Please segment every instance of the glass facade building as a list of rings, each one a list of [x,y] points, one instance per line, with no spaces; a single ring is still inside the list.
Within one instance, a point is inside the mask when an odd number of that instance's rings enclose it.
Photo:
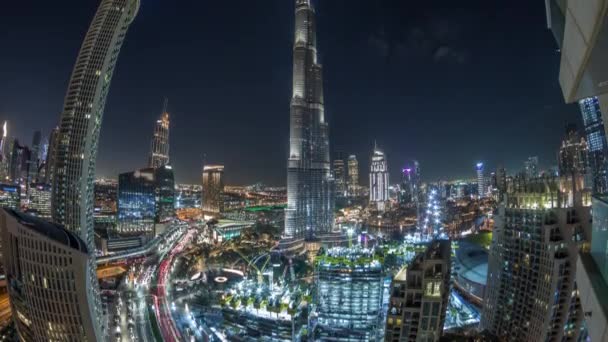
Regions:
[[[0,184],[0,207],[12,209],[16,210],[20,210],[21,204],[21,189],[19,185],[9,184]]]
[[[310,0],[295,0],[295,25],[293,55],[293,81],[290,118],[290,138],[287,177],[287,207],[285,211],[285,223],[284,236],[288,239],[301,239],[314,240],[316,236],[332,233],[334,220],[334,182],[331,172],[329,153],[328,125],[325,120],[322,67],[317,61],[317,44],[315,12]]]
[[[155,234],[155,227],[157,223],[167,222],[175,217],[175,200],[174,179],[172,170],[169,165],[158,168],[147,168],[125,173],[119,175],[118,192],[118,232],[123,235],[136,234]]]
[[[381,261],[375,254],[373,250],[365,249],[359,247],[349,248],[334,247],[325,252],[325,254],[317,258],[315,269],[315,280],[317,287],[317,292],[314,300],[316,304],[313,316],[316,323],[313,329],[314,340],[349,341],[374,341],[382,337],[382,309],[385,275]]]
[[[28,200],[27,213],[31,215],[39,217],[45,219],[51,219],[51,190],[50,185],[42,183],[34,183],[36,184],[31,184],[28,196]]]
[[[585,99],[579,100],[579,106],[581,110],[588,148],[588,162],[591,174],[593,178],[593,192],[602,194],[608,192],[608,147],[603,119],[598,98],[596,97],[591,97]]]
[[[218,213],[223,212],[224,190],[224,184],[223,179],[224,169],[224,165],[208,165],[204,166],[202,178],[202,211],[208,213]]]

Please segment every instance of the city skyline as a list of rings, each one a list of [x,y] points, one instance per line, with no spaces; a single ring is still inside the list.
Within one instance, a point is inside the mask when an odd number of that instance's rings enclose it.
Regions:
[[[403,6],[393,3],[397,13],[390,13],[391,1],[380,1],[367,8],[375,14],[361,28],[356,25],[366,9],[362,2],[355,2],[341,26],[326,20],[340,9],[339,3],[318,3],[321,61],[333,67],[326,73],[324,85],[328,93],[327,114],[331,135],[332,157],[337,150],[357,155],[361,165],[367,165],[373,140],[377,135],[391,161],[391,178],[398,179],[398,171],[411,159],[419,159],[425,170],[424,180],[437,180],[441,174],[453,178],[473,176],[470,164],[482,159],[489,168],[502,163],[513,174],[529,155],[538,155],[543,167],[556,164],[554,150],[560,141],[560,128],[567,122],[575,122],[581,130],[579,110],[575,105],[563,106],[555,71],[558,67],[559,56],[546,28],[543,4],[530,4],[530,13],[523,17],[522,26],[513,32],[501,32],[499,26],[517,13],[508,5],[473,4],[461,10],[465,18],[481,13],[496,15],[496,23],[485,22],[491,32],[501,35],[507,42],[499,46],[486,34],[478,33],[461,18],[450,17],[442,10],[431,12],[430,6],[416,5],[430,20],[431,24],[415,21],[406,25],[396,22],[396,16],[405,15]],[[161,16],[169,22],[176,21],[178,15],[203,5],[192,4],[179,9],[153,2],[144,4],[129,36],[121,55],[108,103],[101,136],[97,176],[115,177],[120,173],[139,167],[145,162],[149,148],[149,135],[158,116],[158,104],[164,96],[172,98],[172,162],[179,183],[197,183],[203,153],[234,171],[249,165],[247,174],[227,173],[227,182],[242,184],[260,181],[275,185],[285,185],[284,160],[287,155],[288,105],[291,55],[290,36],[292,3],[272,1],[253,9],[261,16],[280,14],[280,19],[250,32],[243,32],[242,27],[221,27],[228,42],[238,38],[263,44],[260,52],[252,52],[251,57],[256,63],[256,70],[244,69],[249,63],[224,42],[211,39],[216,52],[210,54],[189,44],[189,27],[209,38],[199,23],[178,24],[167,32],[155,25],[155,19]],[[49,25],[51,33],[61,29],[63,38],[45,37],[54,48],[46,62],[24,59],[26,63],[10,63],[29,51],[18,41],[36,39],[29,30],[13,30],[8,36],[8,62],[0,71],[18,82],[0,84],[0,88],[7,98],[0,102],[0,118],[9,120],[9,131],[22,141],[31,141],[31,119],[47,137],[61,109],[61,89],[65,89],[72,61],[77,52],[89,18],[94,12],[93,4],[77,4],[68,9],[80,20],[59,24],[47,21],[65,11],[42,5],[34,9],[34,16],[45,14],[40,23],[14,23],[13,27]],[[213,73],[203,67],[186,71],[172,62],[171,55],[186,51],[211,63],[225,57],[238,73],[221,68]],[[412,42],[402,36],[420,31],[422,42],[429,40],[445,25],[458,28],[454,37],[446,36],[408,57]],[[442,73],[448,73],[452,79],[465,84],[457,99],[442,87],[429,91]],[[518,52],[528,56],[529,65],[503,64],[509,58],[498,56],[517,39],[521,39]],[[509,156],[499,150],[500,141],[515,132],[522,137],[512,143]],[[493,84],[496,91],[484,101],[484,82],[504,76],[504,84]],[[493,121],[506,114],[514,120],[502,123],[508,127],[495,135],[491,134]],[[357,48],[364,50],[363,55],[341,64],[337,61]],[[514,74],[512,78],[488,69],[501,63]],[[24,86],[41,100],[28,104],[22,97]],[[435,70],[423,78],[418,75],[405,76],[410,69]],[[243,94],[242,89],[260,78],[264,81],[259,88]],[[370,70],[354,78],[342,77],[364,66]],[[225,4],[208,4],[216,14],[229,10]],[[23,66],[41,73],[26,72],[19,78],[10,76]],[[525,96],[527,87],[541,89],[533,100]],[[170,32],[185,34],[185,38],[170,43]],[[495,94],[511,102],[488,108],[497,99]],[[428,153],[437,143],[445,147],[445,151]],[[516,79],[524,79],[526,86],[515,89]],[[248,103],[255,120],[238,102]],[[473,70],[481,70],[481,74],[463,81]],[[547,128],[539,132],[529,128],[540,124]],[[26,9],[19,4],[13,4],[16,13]],[[240,13],[244,26],[252,19]],[[138,120],[143,125],[124,125],[131,120]],[[471,43],[479,39],[485,51]],[[48,62],[58,66],[52,70],[44,67]],[[361,97],[351,104],[351,93]],[[243,121],[244,125],[233,126],[234,119]],[[334,45],[335,40],[344,40],[340,48]],[[158,54],[153,53],[159,44],[164,46]],[[212,17],[207,25],[218,24]],[[231,101],[237,94],[242,101]],[[421,129],[411,130],[414,122]],[[370,73],[382,74],[381,80]],[[266,40],[255,39],[267,34]],[[451,124],[437,126],[439,121]],[[418,87],[407,86],[415,81]],[[138,62],[146,56],[147,63]]]

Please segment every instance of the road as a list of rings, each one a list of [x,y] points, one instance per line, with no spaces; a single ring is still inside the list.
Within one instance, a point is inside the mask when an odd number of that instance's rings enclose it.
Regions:
[[[173,262],[175,256],[181,253],[190,242],[195,235],[196,229],[190,229],[168,253],[162,258],[158,268],[156,290],[156,295],[153,299],[155,313],[162,336],[164,341],[181,341],[181,335],[174,322],[171,312],[167,295],[170,284],[170,275]]]

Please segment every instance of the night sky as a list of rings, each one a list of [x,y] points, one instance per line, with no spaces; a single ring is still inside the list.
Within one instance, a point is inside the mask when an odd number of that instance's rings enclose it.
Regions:
[[[329,120],[331,149],[359,156],[362,183],[367,183],[368,162],[374,140],[387,151],[393,182],[409,159],[419,159],[425,181],[474,176],[474,163],[483,159],[490,169],[503,162],[510,173],[518,171],[527,157],[538,154],[542,167],[553,166],[566,121],[581,124],[577,106],[564,104],[558,82],[559,57],[552,35],[546,28],[544,2],[525,0],[495,1],[317,0],[320,59],[324,65],[326,116]],[[291,83],[293,0],[143,0],[141,10],[130,30],[120,56],[105,111],[97,169],[100,176],[117,177],[118,173],[146,166],[153,126],[162,109],[163,97],[168,97],[171,116],[171,157],[178,182],[199,183],[203,153],[209,162],[225,163],[228,183],[245,184],[259,181],[279,185],[285,184]],[[58,122],[68,81],[79,48],[99,1],[95,0],[27,0],[4,3],[0,16],[0,119],[10,121],[11,134],[30,145],[33,129],[42,129],[45,136]]]

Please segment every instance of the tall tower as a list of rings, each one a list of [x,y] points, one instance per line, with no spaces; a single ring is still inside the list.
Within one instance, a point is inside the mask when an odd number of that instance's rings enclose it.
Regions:
[[[384,211],[386,205],[389,200],[389,175],[386,157],[383,151],[375,147],[371,160],[370,171],[370,182],[369,187],[370,199],[370,203],[375,204],[379,211]]]
[[[151,149],[149,159],[149,167],[154,168],[158,168],[167,165],[169,162],[169,125],[170,127],[169,114],[167,111],[167,99],[165,99],[164,108],[160,118],[156,123],[153,137],[151,143]]]
[[[348,193],[350,197],[355,197],[359,195],[359,172],[358,161],[355,155],[350,155],[348,159]]]
[[[476,168],[478,185],[478,194],[479,198],[481,198],[485,197],[485,192],[486,192],[485,188],[484,169],[484,164],[480,162],[476,164]]]
[[[333,167],[335,183],[336,194],[339,196],[345,196],[347,191],[346,166],[344,156],[342,152],[338,152],[333,162]]]
[[[290,118],[290,145],[288,162],[287,187],[288,205],[285,212],[285,238],[305,238],[310,241],[316,236],[331,232],[333,225],[334,194],[330,166],[328,132],[328,125],[325,121],[323,91],[322,67],[317,60],[315,12],[309,0],[295,0],[295,29],[293,55],[293,89]]]
[[[95,168],[100,129],[106,101],[119,52],[129,27],[139,9],[140,0],[102,0],[93,19],[80,50],[69,83],[60,120],[57,147],[54,160],[52,187],[52,217],[54,222],[79,235],[86,243],[91,256],[94,256],[93,205]],[[94,257],[91,257],[90,279],[88,298],[93,316],[101,320],[102,315],[94,264]],[[104,324],[98,324],[96,328],[96,340],[102,340],[106,334]]]

